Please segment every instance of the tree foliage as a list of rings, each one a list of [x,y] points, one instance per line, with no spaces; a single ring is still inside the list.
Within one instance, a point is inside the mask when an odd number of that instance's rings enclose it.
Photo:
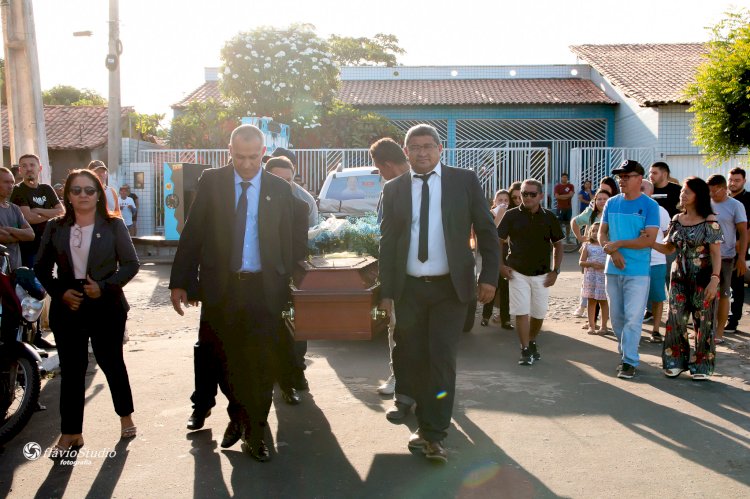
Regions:
[[[263,27],[247,32],[241,32],[226,43],[221,52],[223,67],[220,88],[223,94],[245,114],[259,116],[271,116],[278,121],[289,124],[295,130],[317,126],[324,111],[335,95],[338,83],[338,68],[333,62],[328,43],[317,36],[311,24],[295,24],[283,29]]]
[[[88,105],[106,105],[107,101],[95,91],[90,89],[81,89],[68,85],[58,85],[42,93],[43,103],[47,105],[71,105],[75,106]]]
[[[397,66],[397,55],[405,55],[405,50],[398,45],[398,39],[395,35],[378,33],[373,38],[361,37],[343,37],[333,34],[328,39],[334,61],[341,66],[357,65],[362,66]]]
[[[742,10],[727,13],[727,17],[711,29],[712,36],[708,46],[709,50],[705,61],[698,69],[695,82],[687,87],[686,94],[692,104],[691,111],[695,113],[693,124],[693,134],[696,144],[700,146],[712,161],[722,161],[739,152],[742,148],[750,146],[750,10]]]
[[[351,106],[336,100],[321,119],[321,126],[313,129],[303,130],[294,138],[295,146],[301,148],[367,148],[378,139],[385,137],[390,137],[400,143],[403,139],[403,132],[392,124],[386,117],[376,113],[359,110]]]
[[[135,138],[146,141],[156,143],[158,138],[162,138],[167,134],[161,125],[161,121],[165,118],[165,114],[148,114],[135,112],[131,112],[128,117],[129,126],[128,137]]]
[[[169,145],[174,148],[227,148],[231,131],[240,123],[235,113],[227,108],[224,104],[212,99],[205,102],[193,102],[179,115],[172,120],[169,135]]]

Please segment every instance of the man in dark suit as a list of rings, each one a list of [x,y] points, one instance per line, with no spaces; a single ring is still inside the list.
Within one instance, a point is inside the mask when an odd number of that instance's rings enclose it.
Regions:
[[[440,161],[442,149],[437,131],[429,125],[418,125],[407,131],[404,148],[412,170],[384,184],[379,273],[381,285],[381,308],[390,314],[394,307],[399,311],[395,330],[394,367],[399,372],[395,391],[412,394],[416,400],[416,411],[419,427],[409,440],[409,449],[421,449],[428,459],[447,463],[447,454],[442,444],[450,423],[455,396],[456,361],[457,345],[465,321],[469,302],[477,299],[475,261],[469,242],[473,225],[482,259],[482,268],[479,278],[478,298],[483,304],[493,300],[499,273],[499,243],[497,233],[478,179],[474,172],[442,165]]]
[[[274,357],[278,342],[277,330],[280,314],[288,300],[289,290],[288,284],[293,264],[293,196],[289,184],[260,168],[265,149],[263,133],[256,127],[243,124],[232,132],[229,148],[232,161],[230,165],[203,173],[199,181],[196,196],[181,236],[172,269],[170,284],[172,305],[179,314],[183,314],[182,307],[202,301],[201,320],[208,323],[216,334],[224,353],[224,376],[237,403],[229,406],[230,420],[223,444],[232,444],[241,436],[245,448],[256,460],[265,461],[271,457],[263,439],[272,397],[273,377],[270,363]]]

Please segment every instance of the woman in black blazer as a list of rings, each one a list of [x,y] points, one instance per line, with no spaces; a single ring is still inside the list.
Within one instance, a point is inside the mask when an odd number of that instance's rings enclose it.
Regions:
[[[57,344],[62,374],[60,405],[61,421],[61,436],[52,454],[56,458],[83,445],[82,431],[89,338],[98,364],[107,377],[116,412],[120,417],[122,438],[133,438],[137,433],[132,419],[133,401],[123,354],[122,344],[129,307],[121,288],[138,273],[139,263],[130,236],[122,220],[107,213],[106,197],[99,179],[88,170],[75,170],[69,174],[65,184],[63,199],[65,214],[48,222],[43,234],[34,269],[37,276],[51,297],[50,324]],[[53,275],[55,264],[58,271]]]

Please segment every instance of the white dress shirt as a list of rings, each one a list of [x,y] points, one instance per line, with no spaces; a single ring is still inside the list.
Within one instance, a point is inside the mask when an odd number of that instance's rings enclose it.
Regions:
[[[442,218],[441,164],[439,162],[433,170],[434,174],[429,176],[427,182],[429,190],[429,214],[428,259],[422,263],[418,258],[420,223],[420,215],[423,180],[414,176],[419,174],[412,170],[408,173],[412,176],[412,210],[410,243],[407,261],[407,274],[415,277],[444,275],[449,273]]]

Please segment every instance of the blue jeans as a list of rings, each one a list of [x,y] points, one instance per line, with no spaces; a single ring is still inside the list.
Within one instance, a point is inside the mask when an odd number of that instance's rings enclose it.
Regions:
[[[650,276],[627,276],[611,274],[606,274],[606,288],[609,305],[610,318],[614,332],[618,340],[618,351],[621,355],[623,362],[637,367],[639,363],[638,349],[641,335],[643,317],[643,312],[647,303],[650,281]]]

